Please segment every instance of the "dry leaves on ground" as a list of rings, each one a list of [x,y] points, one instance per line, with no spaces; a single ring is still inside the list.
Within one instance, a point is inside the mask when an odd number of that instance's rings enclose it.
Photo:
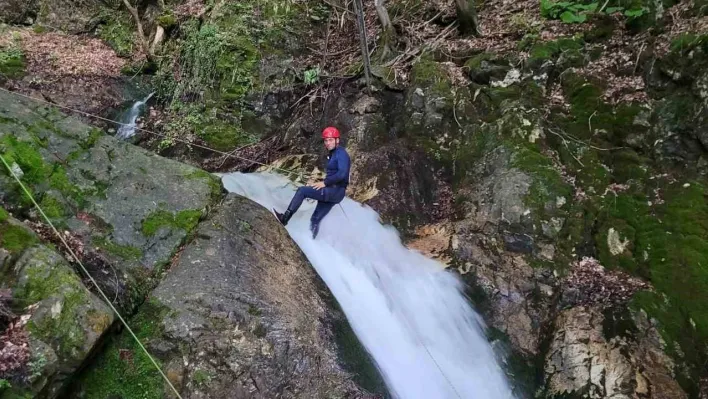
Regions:
[[[646,282],[620,271],[607,271],[595,258],[583,257],[583,259],[574,263],[570,274],[563,279],[564,295],[575,305],[592,305],[604,307],[609,307],[623,304],[630,300],[636,291],[650,289],[650,285]]]

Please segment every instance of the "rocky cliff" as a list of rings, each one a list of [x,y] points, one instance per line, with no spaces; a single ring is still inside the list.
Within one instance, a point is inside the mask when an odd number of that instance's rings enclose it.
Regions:
[[[2,397],[137,397],[170,397],[170,389],[130,334],[125,331],[105,299],[119,311],[183,397],[360,397],[364,394],[344,368],[334,336],[346,331],[347,323],[334,307],[334,300],[297,247],[268,211],[248,200],[234,195],[225,196],[220,181],[202,170],[154,155],[146,150],[119,141],[60,112],[0,92],[0,152],[98,284],[98,290],[6,170],[0,174],[0,266],[1,320],[4,333],[0,339]]]
[[[151,43],[161,27],[166,33],[157,53],[164,57],[143,62],[130,14],[118,4],[102,17],[93,33],[111,46],[127,73],[147,79],[158,94],[144,125],[166,136],[143,133],[135,141],[161,154],[215,170],[254,170],[261,163],[292,169],[294,179],[321,174],[320,128],[332,124],[339,126],[354,160],[350,196],[373,207],[400,230],[408,243],[456,269],[470,285],[469,294],[490,325],[489,336],[496,346],[509,350],[507,370],[531,397],[706,398],[708,325],[705,267],[708,212],[706,170],[708,95],[708,7],[704,1],[526,1],[511,3],[493,0],[476,4],[480,36],[458,29],[454,2],[401,0],[386,2],[394,30],[382,30],[374,4],[364,5],[372,65],[370,87],[364,77],[355,20],[347,3],[269,0],[264,2],[175,2],[164,7],[147,2],[137,5],[146,37]],[[10,27],[0,69],[11,87],[40,95],[32,81],[41,52],[33,51],[36,32]],[[219,151],[233,151],[238,158],[191,148],[182,142],[203,144]],[[46,26],[22,16],[10,21]],[[24,12],[6,1],[1,6]]]

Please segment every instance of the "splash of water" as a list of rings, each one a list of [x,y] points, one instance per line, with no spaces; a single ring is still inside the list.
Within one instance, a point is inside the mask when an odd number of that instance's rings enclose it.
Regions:
[[[132,137],[135,133],[136,125],[136,121],[140,113],[142,107],[151,97],[155,93],[151,93],[143,99],[138,101],[134,103],[123,122],[124,124],[121,125],[116,134],[116,137],[120,139],[126,139]]]
[[[317,240],[312,240],[308,222],[316,203],[305,202],[285,228],[302,250],[339,302],[357,336],[376,363],[392,395],[397,398],[465,398],[494,399],[514,398],[510,387],[485,336],[483,322],[471,307],[463,294],[464,287],[459,277],[443,268],[441,264],[403,246],[395,228],[381,224],[375,211],[346,197],[340,207],[336,206],[322,222]],[[232,173],[221,176],[227,190],[247,197],[270,210],[275,208],[281,211],[286,208],[294,192],[294,188],[285,177],[268,173]]]

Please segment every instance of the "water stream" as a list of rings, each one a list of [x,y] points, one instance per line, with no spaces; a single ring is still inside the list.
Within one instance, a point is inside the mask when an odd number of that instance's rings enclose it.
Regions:
[[[501,399],[512,398],[511,388],[484,333],[483,321],[471,307],[463,293],[464,285],[458,276],[444,269],[441,264],[403,246],[395,229],[381,224],[377,212],[346,197],[322,222],[317,240],[312,240],[308,222],[316,203],[306,201],[287,226],[287,231],[302,250],[339,302],[359,340],[372,356],[383,377],[392,396],[405,399],[412,398],[438,399],[453,398]],[[221,176],[226,189],[249,198],[269,209],[285,210],[296,188],[283,176],[267,173],[232,173]]]
[[[155,93],[151,93],[143,99],[135,102],[129,111],[125,116],[121,122],[123,123],[118,130],[115,136],[120,139],[127,139],[131,137],[135,134],[136,125],[136,121],[140,114],[142,108],[151,97]]]

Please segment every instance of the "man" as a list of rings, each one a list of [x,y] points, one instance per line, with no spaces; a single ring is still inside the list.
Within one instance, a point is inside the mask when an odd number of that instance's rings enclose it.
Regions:
[[[346,150],[339,146],[340,132],[334,127],[326,127],[322,133],[325,148],[329,151],[326,169],[326,176],[323,182],[319,182],[305,186],[299,187],[285,212],[281,214],[274,209],[275,214],[280,222],[285,226],[294,213],[298,210],[305,198],[316,199],[318,203],[312,215],[310,228],[314,239],[317,235],[321,221],[333,207],[344,199],[346,189],[349,183],[350,158]]]

